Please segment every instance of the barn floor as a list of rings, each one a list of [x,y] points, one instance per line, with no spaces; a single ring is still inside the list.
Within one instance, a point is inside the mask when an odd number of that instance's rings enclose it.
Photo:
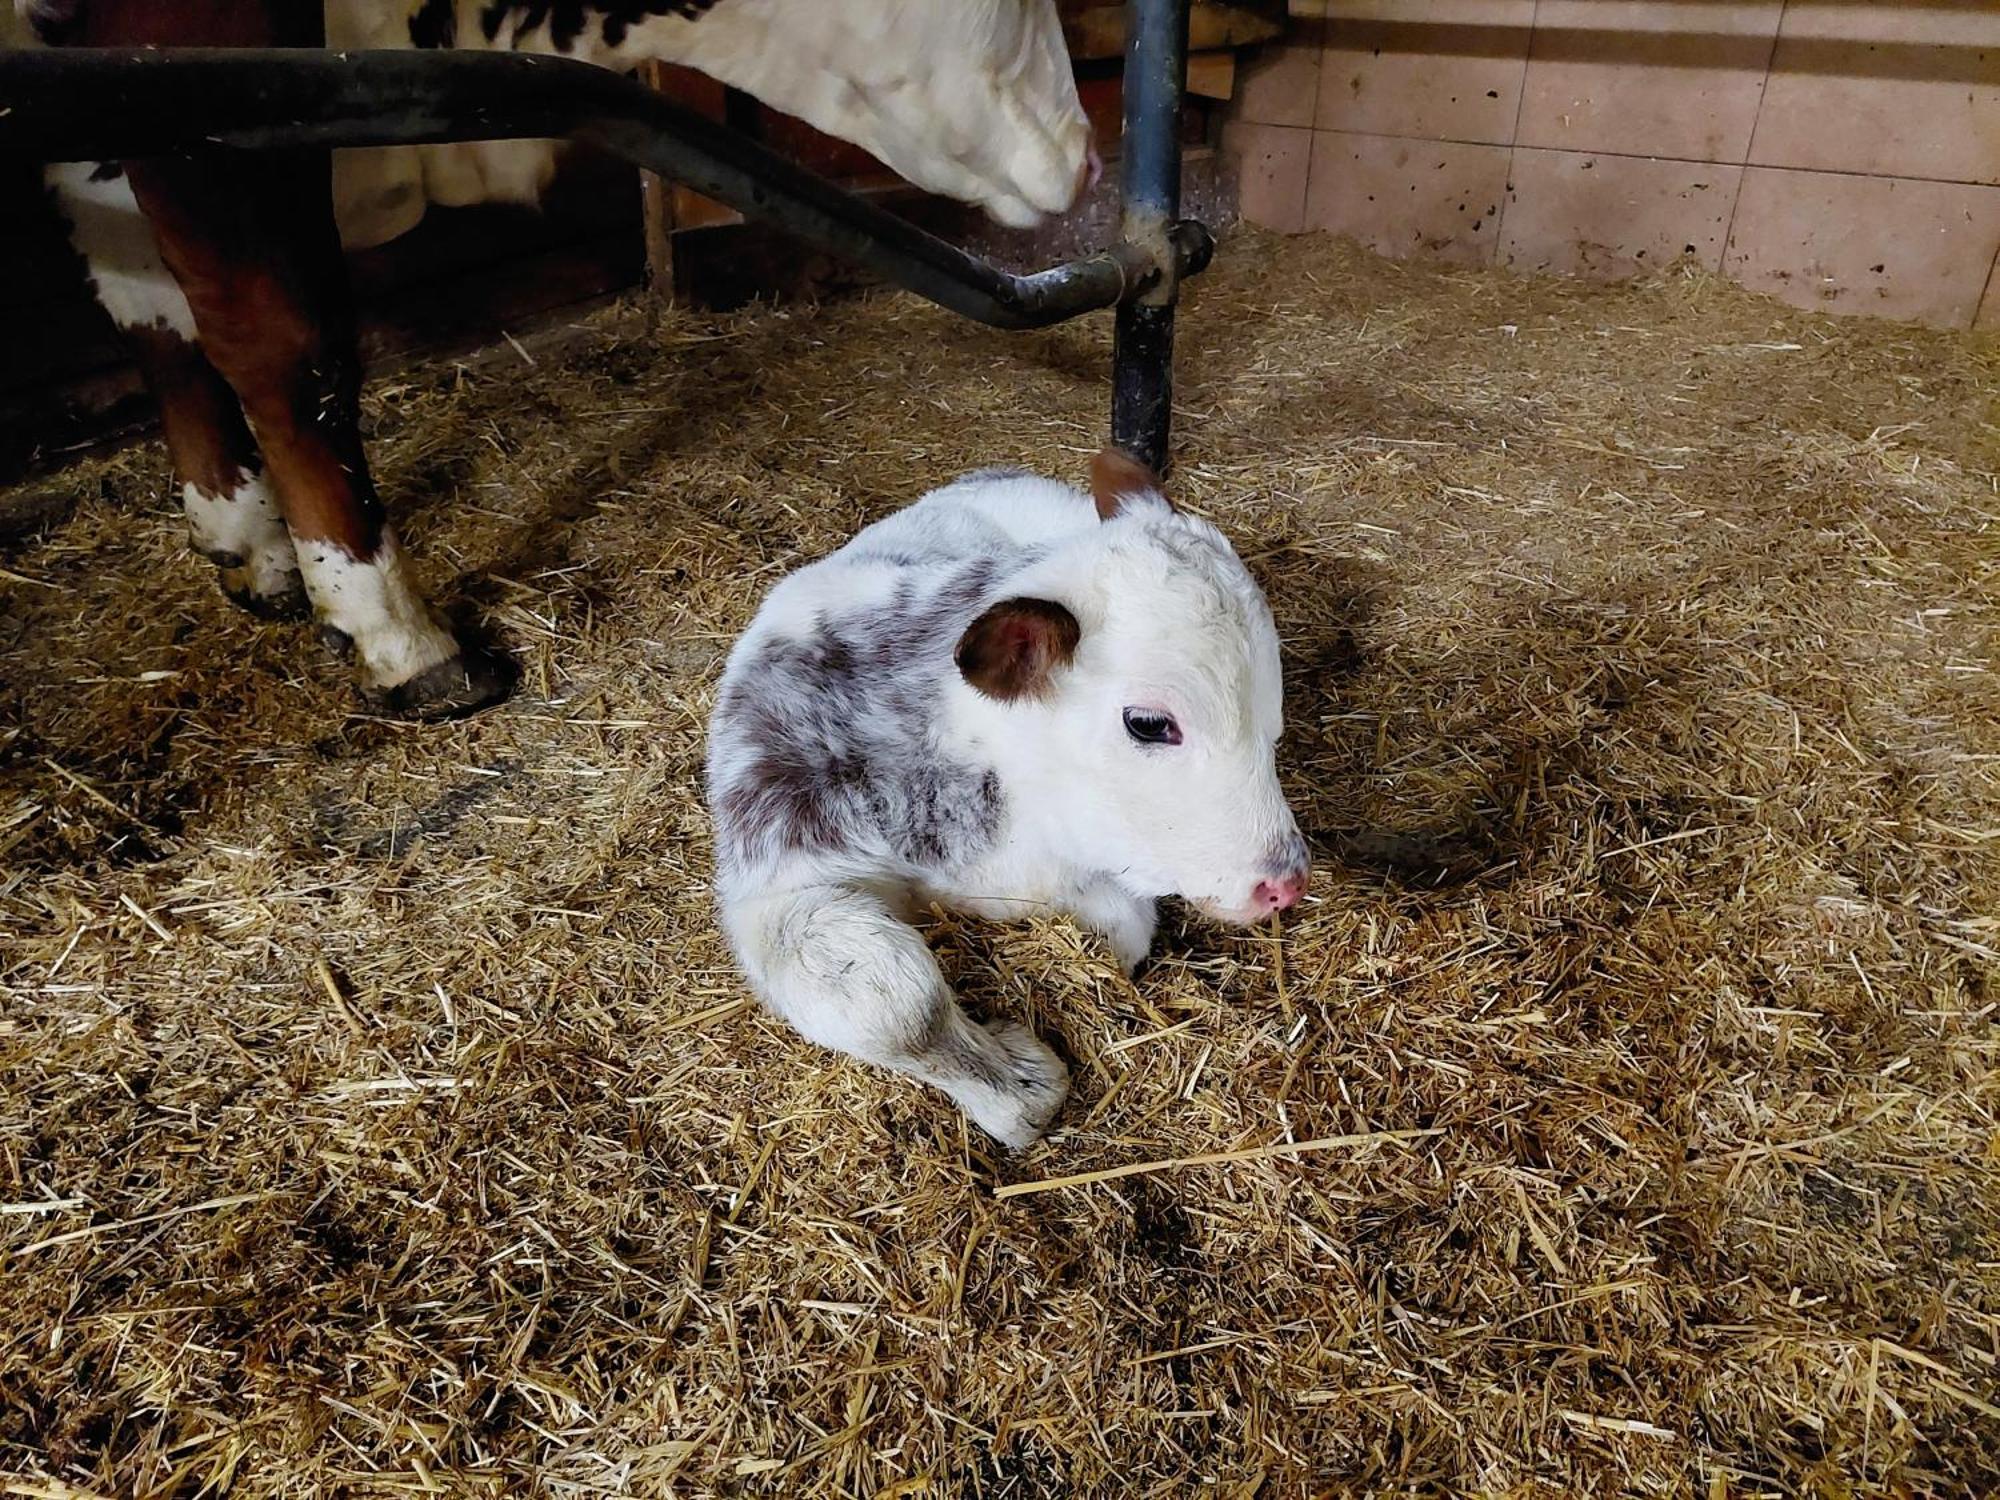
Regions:
[[[311,634],[232,613],[184,547],[154,448],[70,471],[75,510],[0,559],[0,1469],[32,1495],[680,1493],[1003,1496],[1344,1491],[1727,1495],[1992,1493],[2000,1484],[2000,543],[1994,342],[1799,314],[1692,275],[1616,289],[1388,264],[1332,242],[1240,235],[1185,310],[1177,494],[1227,527],[1267,583],[1290,657],[1288,783],[1321,859],[1312,902],[1278,935],[1184,927],[1135,989],[1069,927],[941,926],[939,947],[975,1008],[1028,1017],[1074,1060],[1076,1089],[1051,1141],[1005,1160],[932,1094],[814,1052],[748,1006],[708,917],[698,770],[704,714],[723,652],[768,581],[957,470],[1012,461],[1080,476],[1106,407],[1108,319],[1027,336],[992,335],[903,298],[644,325],[608,315],[526,363],[406,372],[368,399],[382,485],[438,594],[476,609],[522,661],[519,696],[472,723],[418,728],[367,718]],[[1334,1136],[1364,1140],[999,1197],[998,1185]]]

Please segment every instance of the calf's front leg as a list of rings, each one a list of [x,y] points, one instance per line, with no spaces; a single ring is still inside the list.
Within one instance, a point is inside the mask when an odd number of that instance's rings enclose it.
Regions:
[[[1106,880],[1085,889],[1072,904],[1071,912],[1083,926],[1104,936],[1125,975],[1135,977],[1152,952],[1158,923],[1158,901],[1137,897]]]
[[[359,367],[345,268],[332,215],[329,157],[319,152],[133,161],[125,165],[134,196],[152,226],[162,258],[185,295],[206,357],[232,388],[263,455],[313,611],[324,624],[352,642],[366,689],[392,712],[428,718],[467,712],[503,697],[512,680],[505,663],[457,640],[426,605],[375,493],[358,432]]]
[[[1009,1147],[1024,1148],[1042,1133],[1067,1096],[1067,1068],[1027,1027],[1014,1023],[975,1024],[960,1007],[919,933],[868,892],[837,885],[723,904],[722,920],[755,991],[769,1007],[809,1040],[924,1081],[946,1092],[980,1128]]]

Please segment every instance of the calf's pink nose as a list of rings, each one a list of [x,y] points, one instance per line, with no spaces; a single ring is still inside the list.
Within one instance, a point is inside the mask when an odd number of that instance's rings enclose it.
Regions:
[[[1274,912],[1288,909],[1296,905],[1304,893],[1305,877],[1294,875],[1276,881],[1268,880],[1258,882],[1253,892],[1253,901],[1257,906]]]

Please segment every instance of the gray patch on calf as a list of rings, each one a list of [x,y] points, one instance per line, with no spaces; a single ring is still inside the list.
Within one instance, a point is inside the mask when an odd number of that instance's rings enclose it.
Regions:
[[[711,789],[724,868],[749,865],[763,852],[867,853],[923,868],[945,867],[975,855],[994,838],[1005,806],[994,769],[950,756],[937,748],[931,734],[958,635],[976,611],[997,573],[996,563],[981,558],[941,578],[913,566],[898,578],[888,601],[853,613],[820,619],[811,634],[771,640],[724,686],[711,733],[746,750],[734,774]]]

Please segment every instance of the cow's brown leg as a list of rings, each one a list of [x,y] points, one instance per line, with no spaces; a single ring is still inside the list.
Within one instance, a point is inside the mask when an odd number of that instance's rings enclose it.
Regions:
[[[292,544],[235,394],[198,348],[192,314],[117,164],[83,163],[51,165],[45,177],[71,227],[72,243],[85,259],[97,297],[117,325],[156,400],[195,550],[217,563],[222,590],[237,603],[265,618],[302,618],[309,613]]]
[[[261,448],[297,553],[307,595],[321,621],[352,641],[367,687],[394,712],[429,718],[467,711],[502,697],[509,682],[500,662],[462,646],[426,606],[374,492],[357,427],[359,373],[345,272],[332,215],[328,156],[322,152],[127,162],[128,176],[165,259],[190,304],[203,349],[234,390]]]
[[[219,153],[195,159],[156,158],[125,163],[126,176],[166,263],[188,303],[203,352],[236,395],[259,447],[296,551],[305,590],[317,617],[352,642],[368,688],[393,711],[429,718],[466,711],[503,697],[510,680],[502,661],[462,646],[426,606],[376,498],[357,429],[359,371],[348,283],[333,214],[328,153]],[[89,0],[60,39],[86,45],[314,46],[324,41],[322,7],[297,0]]]
[[[159,407],[162,426],[182,494],[192,547],[216,565],[223,594],[253,614],[272,620],[303,620],[310,612],[294,548],[263,463],[234,392],[197,346],[170,330],[141,327],[125,334]]]

